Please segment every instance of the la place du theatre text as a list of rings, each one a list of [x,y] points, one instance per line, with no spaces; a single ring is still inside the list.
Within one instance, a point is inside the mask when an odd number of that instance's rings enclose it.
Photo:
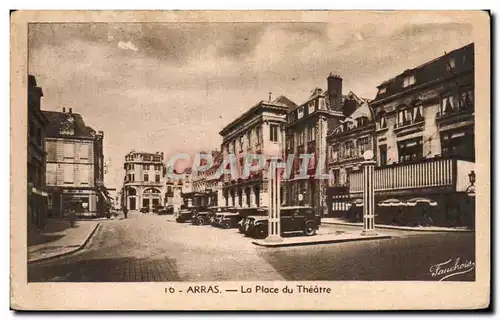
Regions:
[[[286,285],[279,287],[259,285],[254,286],[240,286],[240,293],[249,294],[249,293],[266,294],[281,294],[279,293],[290,294],[298,293],[301,294],[325,294],[323,293],[331,294],[331,288],[322,286],[314,285]]]

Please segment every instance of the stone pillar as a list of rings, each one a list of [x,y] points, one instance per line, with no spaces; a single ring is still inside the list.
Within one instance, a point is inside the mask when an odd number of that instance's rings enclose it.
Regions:
[[[278,242],[282,241],[281,235],[280,214],[280,192],[281,180],[280,176],[277,171],[275,163],[271,161],[270,167],[268,185],[268,196],[269,200],[268,215],[268,236],[265,241],[274,242]]]
[[[249,193],[250,199],[250,207],[254,207],[256,206],[255,197],[256,196],[255,192],[255,188],[253,185],[250,190],[250,195]]]
[[[362,235],[376,235],[377,233],[375,229],[375,210],[374,187],[373,174],[376,161],[372,160],[367,160],[362,162],[363,170],[363,228]]]

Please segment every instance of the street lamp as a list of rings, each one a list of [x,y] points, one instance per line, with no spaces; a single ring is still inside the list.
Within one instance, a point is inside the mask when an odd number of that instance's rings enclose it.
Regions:
[[[372,150],[368,150],[364,152],[363,157],[365,161],[362,162],[363,170],[363,227],[362,235],[376,235],[377,233],[375,229],[375,216],[374,209],[375,211],[374,190],[374,169],[376,161],[373,160],[374,155]]]

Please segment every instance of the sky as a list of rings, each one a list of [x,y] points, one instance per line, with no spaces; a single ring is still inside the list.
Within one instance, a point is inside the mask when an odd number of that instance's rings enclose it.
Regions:
[[[404,16],[387,12],[369,16],[358,13],[348,17],[344,15],[329,23],[88,23],[29,24],[29,73],[35,75],[44,93],[41,109],[55,111],[71,108],[82,115],[87,125],[104,132],[104,147],[105,159],[108,167],[105,182],[108,187],[120,189],[123,178],[124,155],[133,149],[151,152],[163,151],[167,156],[177,152],[191,152],[220,148],[221,138],[218,133],[224,126],[261,100],[267,100],[271,91],[273,97],[284,95],[299,104],[307,99],[315,87],[326,88],[326,78],[331,71],[342,76],[344,95],[351,91],[364,98],[375,98],[377,85],[407,69],[412,68],[452,50],[473,42],[472,26],[463,20],[427,13]]]

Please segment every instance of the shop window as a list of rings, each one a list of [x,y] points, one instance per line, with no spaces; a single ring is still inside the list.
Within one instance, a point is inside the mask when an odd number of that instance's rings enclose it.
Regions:
[[[278,142],[278,133],[279,133],[278,129],[278,125],[272,125],[274,124],[270,125],[270,141],[274,142]]]
[[[441,133],[441,152],[443,156],[452,157],[458,157],[469,160],[475,160],[474,133],[472,129],[467,130],[451,131]]]
[[[398,142],[398,148],[399,162],[404,163],[413,162],[421,160],[423,157],[423,149],[422,138],[410,139]]]

